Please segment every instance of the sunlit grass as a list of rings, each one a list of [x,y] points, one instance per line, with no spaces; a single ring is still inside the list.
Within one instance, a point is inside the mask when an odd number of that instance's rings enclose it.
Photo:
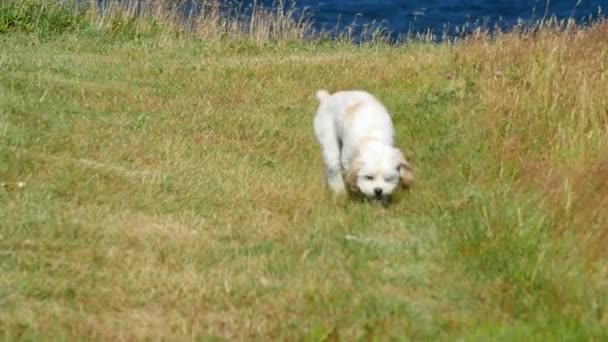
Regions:
[[[17,18],[35,30],[14,26],[0,37],[0,332],[7,339],[264,339],[295,340],[360,339],[585,340],[606,338],[606,213],[606,107],[606,24],[586,28],[553,28],[472,38],[457,43],[388,45],[381,42],[360,45],[303,38],[297,35],[273,36],[242,30],[239,37],[178,31],[171,24],[148,30],[151,17],[133,22],[136,31],[114,30],[93,13],[85,11],[79,24],[64,30],[39,31],[39,22],[26,15]],[[358,88],[374,92],[393,114],[399,144],[415,166],[418,182],[413,192],[399,194],[389,209],[332,197],[323,187],[321,161],[310,123],[316,106],[314,92],[321,87],[332,90]],[[49,18],[49,12],[37,11],[37,18]]]

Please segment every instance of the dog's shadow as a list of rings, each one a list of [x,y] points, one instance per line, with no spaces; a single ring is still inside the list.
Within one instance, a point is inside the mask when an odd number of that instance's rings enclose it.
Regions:
[[[331,205],[343,208],[346,208],[355,205],[361,205],[386,209],[390,208],[392,204],[397,203],[400,197],[393,195],[385,200],[376,200],[370,199],[360,193],[356,193],[350,192],[340,194],[336,194],[330,191],[326,191],[325,198]]]

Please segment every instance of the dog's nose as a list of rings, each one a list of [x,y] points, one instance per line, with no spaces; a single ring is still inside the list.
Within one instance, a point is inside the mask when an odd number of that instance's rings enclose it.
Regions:
[[[382,189],[380,188],[374,188],[374,192],[376,196],[381,196],[382,194]]]

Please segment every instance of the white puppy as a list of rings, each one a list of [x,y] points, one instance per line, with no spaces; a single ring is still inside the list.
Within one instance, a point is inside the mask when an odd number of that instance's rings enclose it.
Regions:
[[[314,121],[314,131],[321,148],[325,169],[326,181],[334,192],[341,193],[347,189],[355,193],[361,193],[370,199],[387,203],[391,195],[399,184],[408,189],[413,185],[414,177],[410,166],[400,150],[394,146],[394,131],[391,118],[385,107],[370,94],[363,91],[341,91],[330,95],[326,90],[319,90],[316,95],[320,103]]]

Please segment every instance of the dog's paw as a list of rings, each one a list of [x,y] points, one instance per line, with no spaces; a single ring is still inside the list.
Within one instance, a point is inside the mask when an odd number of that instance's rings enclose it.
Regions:
[[[347,207],[350,202],[350,197],[347,192],[343,192],[339,193],[332,191],[326,191],[324,196],[325,200],[325,202],[333,207]]]
[[[329,186],[334,193],[338,195],[346,194],[346,187],[344,182],[342,178],[333,178],[335,179],[330,179],[328,182]]]

